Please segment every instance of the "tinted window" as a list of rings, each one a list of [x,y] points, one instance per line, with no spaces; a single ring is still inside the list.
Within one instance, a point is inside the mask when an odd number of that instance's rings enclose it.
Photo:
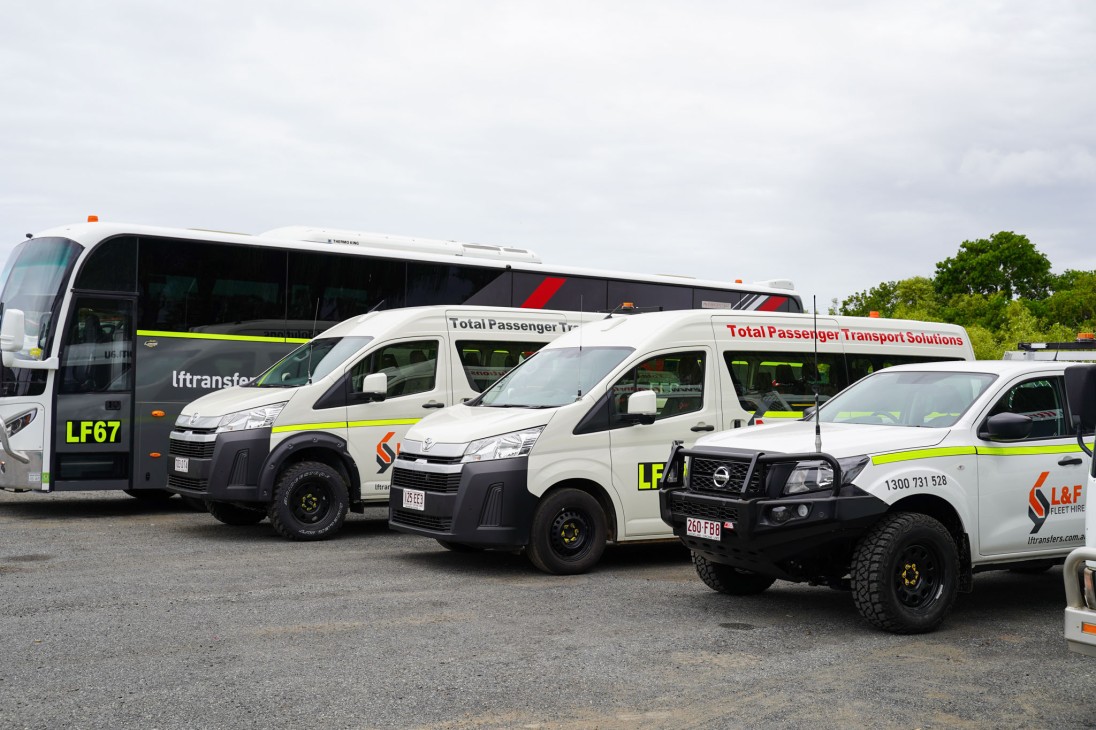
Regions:
[[[469,385],[477,392],[481,392],[495,382],[507,372],[546,344],[542,342],[458,341],[456,344],[458,356]]]
[[[1032,429],[1027,438],[1032,439],[1065,437],[1071,435],[1066,424],[1061,378],[1040,378],[1023,382],[1009,389],[994,406],[989,415],[1006,412],[1027,416],[1032,419]]]
[[[282,250],[204,242],[142,238],[139,244],[139,268],[144,289],[140,295],[139,329],[206,332],[241,335],[276,336],[284,330],[287,253]]]
[[[371,353],[353,368],[351,376],[351,392],[360,393],[365,376],[379,372],[387,374],[387,396],[395,397],[431,391],[435,389],[438,351],[438,341],[433,340],[398,343],[384,347]]]
[[[478,267],[440,264],[416,263],[408,263],[406,306],[418,306],[454,303],[465,303],[476,293],[492,282],[500,274],[498,270]]]
[[[621,421],[620,416],[626,412],[628,398],[634,393],[643,390],[654,390],[657,394],[657,410],[656,420],[699,411],[703,408],[704,386],[705,354],[702,350],[655,356],[646,360],[630,370],[611,387],[610,425],[618,425]]]
[[[77,300],[68,324],[61,355],[60,393],[123,392],[131,389],[132,347],[132,320],[130,300],[106,300],[82,297]]]
[[[376,307],[390,309],[405,306],[406,263],[362,256],[291,252],[289,256],[289,284],[288,311],[289,329],[307,334],[287,335],[310,337],[315,319],[316,330],[320,331],[353,316],[367,312]]]
[[[608,303],[610,310],[628,302],[641,309],[652,308],[660,308],[664,310],[692,309],[692,287],[645,283],[631,283],[609,280],[607,284],[608,288]]]
[[[137,239],[132,237],[121,237],[105,241],[93,249],[77,274],[75,287],[81,289],[130,293],[136,291]]]

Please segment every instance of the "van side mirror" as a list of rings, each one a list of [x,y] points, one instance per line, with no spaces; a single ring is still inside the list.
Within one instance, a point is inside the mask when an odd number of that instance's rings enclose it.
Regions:
[[[22,350],[25,342],[25,316],[23,311],[18,309],[7,309],[3,314],[3,318],[0,324],[0,353],[2,353],[2,360],[5,367],[13,367],[14,359],[14,354]]]
[[[365,402],[382,401],[386,399],[387,393],[387,384],[388,376],[384,373],[374,373],[367,376],[362,380],[360,389],[355,395],[357,400]]]
[[[995,441],[1016,441],[1024,439],[1030,435],[1033,425],[1032,417],[1014,413],[1004,412],[993,415],[987,419],[985,431],[979,433],[979,437]]]
[[[648,425],[654,423],[657,413],[657,396],[654,390],[643,390],[631,394],[627,400],[626,411],[623,415],[624,421],[636,424]]]

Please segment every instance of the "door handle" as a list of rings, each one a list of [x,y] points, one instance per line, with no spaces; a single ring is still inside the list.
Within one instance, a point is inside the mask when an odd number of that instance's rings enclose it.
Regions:
[[[1075,465],[1079,465],[1083,463],[1083,460],[1079,457],[1064,457],[1058,461],[1059,466]]]
[[[446,404],[432,401],[423,404],[421,408],[444,408]]]
[[[715,431],[715,425],[710,425],[699,424],[694,426],[689,430],[694,432],[711,431]]]

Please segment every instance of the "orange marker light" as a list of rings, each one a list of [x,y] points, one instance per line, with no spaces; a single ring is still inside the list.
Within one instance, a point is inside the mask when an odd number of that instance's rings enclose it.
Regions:
[[[149,456],[152,458],[159,458],[163,455],[159,452],[150,452]]]
[[[1081,631],[1085,634],[1096,635],[1096,624],[1082,622],[1081,627]]]
[[[879,311],[873,310],[869,312],[869,317],[874,318],[880,318],[880,314]]]
[[[151,413],[152,416],[158,418],[163,417],[166,415],[165,411],[161,410],[153,410]]]
[[[92,222],[98,222],[99,220],[98,216],[96,215],[88,215],[87,222],[91,223]]]

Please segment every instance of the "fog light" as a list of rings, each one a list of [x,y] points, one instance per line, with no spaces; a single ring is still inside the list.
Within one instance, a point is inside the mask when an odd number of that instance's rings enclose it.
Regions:
[[[786,523],[792,516],[791,510],[784,506],[770,508],[769,514],[769,518],[773,523],[780,524]]]
[[[796,509],[797,513],[800,518],[804,518],[808,516],[810,509],[807,504],[799,504]]]

